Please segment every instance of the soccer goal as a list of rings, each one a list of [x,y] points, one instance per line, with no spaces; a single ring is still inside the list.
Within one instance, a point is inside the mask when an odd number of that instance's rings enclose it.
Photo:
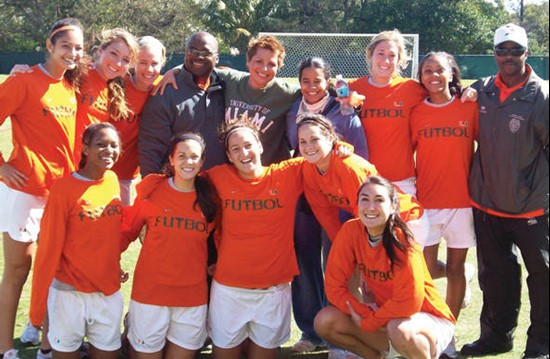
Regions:
[[[312,56],[320,56],[331,65],[333,75],[341,74],[346,78],[354,78],[364,76],[368,74],[365,57],[365,50],[370,41],[377,34],[353,34],[331,33],[283,33],[263,32],[259,35],[272,35],[277,37],[284,45],[286,52],[285,64],[278,74],[279,77],[288,78],[296,78],[298,74],[298,67],[305,58]],[[406,77],[415,77],[418,69],[419,38],[418,34],[403,34],[407,42],[407,48],[409,55],[412,59],[401,74]]]

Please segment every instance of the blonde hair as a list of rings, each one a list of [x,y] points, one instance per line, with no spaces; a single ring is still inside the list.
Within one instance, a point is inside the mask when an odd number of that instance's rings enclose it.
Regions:
[[[256,38],[253,38],[249,41],[247,55],[247,60],[249,60],[255,55],[259,48],[267,49],[277,54],[277,60],[279,70],[284,64],[284,59],[286,55],[286,51],[281,43],[275,36],[269,35],[264,35]]]
[[[143,36],[138,39],[138,43],[139,49],[146,47],[147,48],[159,48],[161,51],[161,66],[165,66],[164,65],[166,61],[166,51],[165,47],[160,40],[159,40],[152,36]]]
[[[394,43],[398,50],[397,74],[400,75],[402,70],[406,68],[410,60],[410,56],[406,48],[407,42],[399,30],[395,29],[394,30],[381,32],[374,37],[369,44],[366,49],[366,61],[369,68],[370,68],[373,55],[376,48],[380,43],[386,41]]]
[[[117,77],[107,82],[109,91],[108,95],[109,97],[108,112],[112,120],[119,121],[129,117],[132,113],[125,100],[125,88],[124,79],[121,77]],[[108,30],[103,30],[99,38],[100,41],[99,48],[104,49],[116,41],[121,40],[127,45],[130,51],[130,68],[134,65],[139,49],[136,38],[129,32],[121,28],[116,28]]]

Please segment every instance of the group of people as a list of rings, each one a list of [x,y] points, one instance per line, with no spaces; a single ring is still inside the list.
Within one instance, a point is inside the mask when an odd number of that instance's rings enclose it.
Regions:
[[[278,348],[290,338],[291,307],[302,336],[293,350],[310,351],[329,345],[329,358],[380,358],[400,355],[410,358],[456,357],[454,328],[467,296],[466,254],[477,243],[479,281],[483,294],[480,339],[459,350],[464,356],[482,356],[510,351],[520,303],[521,280],[516,248],[520,248],[527,270],[532,314],[524,358],[548,358],[548,87],[526,63],[528,48],[526,30],[510,23],[495,31],[494,50],[499,73],[464,90],[455,58],[444,52],[430,52],[420,62],[417,81],[399,76],[408,61],[404,40],[398,30],[380,32],[365,50],[369,76],[350,81],[351,96],[337,99],[332,89],[330,65],[320,57],[305,58],[299,69],[299,87],[275,76],[284,63],[285,49],[273,35],[251,39],[246,57],[249,73],[218,67],[218,42],[209,32],[196,32],[186,41],[184,63],[160,76],[166,53],[160,41],[148,35],[138,39],[123,29],[106,30],[91,60],[85,53],[82,26],[76,19],[63,19],[52,26],[46,43],[46,62],[32,67],[18,66],[0,87],[0,122],[11,116],[14,149],[7,162],[0,155],[0,231],[4,232],[4,269],[0,293],[0,356],[7,359],[19,358],[13,342],[16,309],[38,239],[31,293],[30,322],[20,340],[37,344],[38,327],[44,331],[37,358],[77,358],[84,338],[89,342],[91,358],[116,358],[121,345],[120,325],[124,311],[120,283],[128,278],[120,266],[120,254],[146,229],[135,268],[126,327],[132,358],[192,358],[210,337],[215,358],[276,358]],[[432,278],[447,277],[446,299],[436,292]],[[437,260],[441,237],[447,241],[447,262]],[[340,103],[356,107],[351,115],[340,110]],[[129,191],[140,172],[134,202]]]

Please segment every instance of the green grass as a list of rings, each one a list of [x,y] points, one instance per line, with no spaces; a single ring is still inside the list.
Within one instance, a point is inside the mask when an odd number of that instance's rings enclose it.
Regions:
[[[481,296],[476,277],[471,283],[473,295],[469,307],[462,311],[458,324],[456,332],[458,339],[457,347],[459,348],[464,344],[477,339],[479,335],[479,316],[482,303]],[[505,359],[519,358],[524,348],[527,328],[529,321],[529,303],[525,284],[522,293],[523,306],[520,313],[519,322],[514,343],[514,351],[497,357]],[[19,337],[25,325],[27,319],[30,295],[30,277],[23,291],[17,315],[17,320],[15,330],[15,338]],[[305,358],[326,358],[326,352],[321,352],[305,355],[291,354],[292,344],[298,340],[300,335],[299,331],[293,322],[292,327],[291,339],[282,348],[280,358],[298,357]],[[122,268],[132,273],[139,251],[139,245],[134,243],[122,256]],[[6,159],[11,151],[11,134],[9,130],[9,119],[0,129],[0,150]],[[20,347],[21,358],[35,358],[36,347]],[[127,304],[131,289],[131,277],[128,282],[122,285],[122,290]],[[445,281],[441,279],[436,281],[439,292],[444,295],[445,291]],[[467,258],[468,262],[476,266],[475,250],[471,250]],[[0,275],[3,271],[3,249],[0,245]],[[209,353],[203,353],[201,357],[210,358]],[[3,79],[3,75],[0,75],[0,83]]]

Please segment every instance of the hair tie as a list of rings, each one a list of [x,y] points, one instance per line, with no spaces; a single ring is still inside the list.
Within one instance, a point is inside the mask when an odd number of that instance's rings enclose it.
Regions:
[[[54,35],[62,31],[69,30],[81,30],[78,26],[72,25],[64,25],[54,30],[50,33],[49,37],[50,41]]]

